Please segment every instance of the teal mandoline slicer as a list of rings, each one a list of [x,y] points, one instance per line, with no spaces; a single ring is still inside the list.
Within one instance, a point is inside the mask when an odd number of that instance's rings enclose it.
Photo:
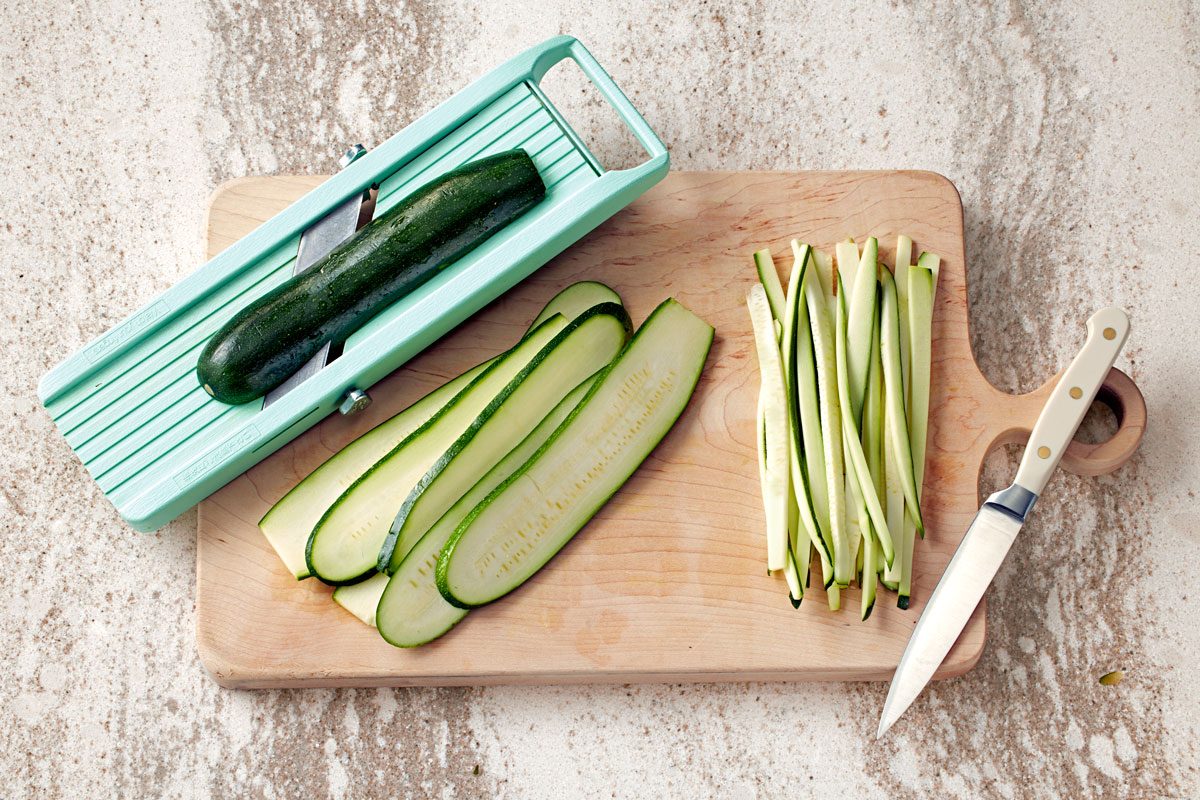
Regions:
[[[561,35],[523,53],[481,78],[338,173],[49,372],[40,383],[39,396],[65,438],[120,514],[138,531],[159,528],[340,407],[349,410],[363,390],[391,372],[652,187],[668,170],[667,150],[612,79],[577,40]],[[480,157],[520,146],[531,155],[549,189],[544,201],[465,257],[369,322],[345,343],[343,354],[265,407],[262,400],[231,407],[209,397],[198,384],[194,367],[203,344],[233,313],[292,275],[301,236],[354,197],[377,185],[377,215],[435,176]],[[549,69],[566,57],[573,59],[648,152],[649,159],[632,169],[605,171],[537,84]]]

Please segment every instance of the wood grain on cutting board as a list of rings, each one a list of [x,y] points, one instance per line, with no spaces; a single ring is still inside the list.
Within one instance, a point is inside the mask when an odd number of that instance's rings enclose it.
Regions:
[[[220,684],[240,687],[743,680],[849,680],[889,678],[928,596],[979,505],[978,475],[988,449],[1027,433],[1052,384],[1019,398],[998,392],[978,372],[969,345],[961,204],[953,184],[930,172],[671,173],[659,186],[370,391],[375,403],[360,416],[332,416],[206,500],[199,509],[197,631],[201,658]],[[330,600],[330,589],[311,579],[297,583],[283,567],[255,524],[274,501],[336,450],[449,378],[514,344],[543,304],[564,286],[581,279],[601,280],[620,292],[636,325],[666,296],[674,296],[717,328],[714,345],[694,398],[674,429],[607,506],[527,585],[491,607],[475,611],[444,638],[416,650],[397,650]],[[750,254],[769,245],[784,273],[792,265],[788,242],[793,236],[829,250],[840,238],[878,236],[883,259],[890,264],[899,232],[943,257],[934,318],[932,409],[923,508],[929,535],[916,546],[911,609],[897,609],[894,594],[883,591],[869,621],[858,621],[858,589],[843,590],[843,611],[831,613],[816,579],[799,610],[791,608],[782,576],[767,577],[754,433],[758,375],[744,295],[756,277]],[[324,179],[320,177],[262,177],[232,181],[213,194],[208,222],[209,255],[214,255]],[[981,604],[937,675],[944,678],[970,670],[983,650],[985,627]],[[1112,451],[1072,447],[1066,465],[1084,473],[1116,468]]]

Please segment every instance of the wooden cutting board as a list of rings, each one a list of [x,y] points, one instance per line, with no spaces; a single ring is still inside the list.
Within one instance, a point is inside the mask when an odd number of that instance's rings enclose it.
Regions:
[[[370,390],[375,403],[359,417],[331,417],[210,497],[199,507],[197,635],[201,659],[220,684],[239,687],[747,680],[854,680],[889,678],[925,602],[980,503],[977,485],[982,461],[990,448],[1026,435],[1054,381],[1028,396],[1012,397],[991,388],[976,367],[968,342],[962,206],[953,184],[934,173],[890,172],[672,173],[659,186],[426,352]],[[675,428],[620,492],[534,580],[504,600],[474,613],[443,639],[417,650],[397,650],[330,600],[330,590],[314,580],[294,581],[255,526],[268,507],[333,452],[442,382],[516,342],[542,305],[561,288],[579,279],[598,279],[619,290],[636,324],[670,294],[716,326],[716,339],[696,395]],[[782,269],[789,269],[792,236],[829,249],[841,238],[876,235],[889,265],[898,232],[943,257],[934,320],[932,408],[924,511],[929,535],[916,546],[912,608],[902,612],[884,591],[870,620],[858,621],[858,589],[843,591],[843,611],[830,613],[817,580],[798,611],[790,606],[782,577],[767,577],[754,431],[758,377],[744,295],[756,277],[749,254],[763,245],[772,248]],[[207,228],[210,258],[324,179],[320,177],[265,177],[239,180],[219,188],[212,199]],[[1113,470],[1134,452],[1144,421],[1144,404],[1128,377],[1114,370],[1105,390],[1124,421],[1116,437],[1103,445],[1072,445],[1064,465],[1084,474]],[[981,604],[937,675],[959,675],[975,665],[985,642],[985,614]]]

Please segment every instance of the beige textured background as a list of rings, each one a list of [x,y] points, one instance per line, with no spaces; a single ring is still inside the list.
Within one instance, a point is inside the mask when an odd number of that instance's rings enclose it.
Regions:
[[[977,4],[680,2],[283,2],[142,3],[101,0],[0,9],[0,131],[7,148],[0,171],[0,382],[6,387],[0,411],[0,797],[774,797],[1198,797],[1200,550],[1200,439],[1194,421],[1200,374],[1193,326],[1200,296],[1192,276],[1200,178],[1200,12],[1194,3],[1058,2]],[[990,647],[971,675],[933,688],[885,742],[871,740],[885,685],[783,685],[237,693],[218,689],[198,665],[193,643],[193,513],[153,536],[128,532],[88,479],[35,401],[36,379],[51,366],[201,263],[203,201],[218,182],[248,173],[327,171],[345,143],[375,144],[506,56],[559,31],[582,37],[668,143],[679,169],[927,168],[947,174],[960,187],[966,211],[974,347],[987,375],[1006,390],[1033,388],[1074,354],[1089,310],[1115,301],[1133,313],[1133,333],[1121,364],[1145,390],[1152,422],[1140,456],[1118,475],[1097,479],[1057,477],[992,589]],[[1011,475],[1013,454],[997,454],[986,469],[989,488]],[[615,161],[629,153],[601,127],[600,158]],[[573,95],[562,100],[568,114],[590,121],[598,110]],[[1122,666],[1128,677],[1118,688],[1099,687],[1096,676]]]

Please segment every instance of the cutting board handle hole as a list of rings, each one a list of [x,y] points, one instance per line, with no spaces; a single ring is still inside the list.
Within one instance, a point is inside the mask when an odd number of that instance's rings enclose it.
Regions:
[[[1102,390],[1090,407],[1074,439],[1085,444],[1099,444],[1111,440],[1116,434],[1119,429],[1121,421],[1121,411],[1118,398],[1110,393],[1106,393]]]

